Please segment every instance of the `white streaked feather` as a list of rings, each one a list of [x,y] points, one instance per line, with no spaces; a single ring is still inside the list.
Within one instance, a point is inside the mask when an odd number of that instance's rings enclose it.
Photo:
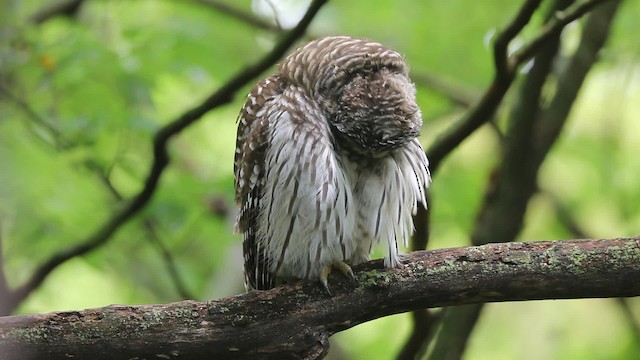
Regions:
[[[363,169],[346,157],[342,157],[333,150],[329,127],[323,122],[294,121],[288,111],[273,114],[274,124],[271,136],[271,145],[265,160],[267,169],[265,189],[272,189],[264,193],[261,203],[262,209],[258,229],[258,239],[271,239],[261,246],[273,261],[271,271],[277,271],[277,276],[317,278],[323,266],[340,260],[355,264],[368,260],[372,246],[382,243],[386,249],[385,266],[399,266],[398,245],[399,240],[405,245],[414,231],[412,217],[417,210],[418,202],[426,206],[425,189],[429,184],[428,161],[417,139],[388,157],[380,160],[376,167]],[[312,105],[305,103],[306,115],[322,116]],[[304,99],[297,96],[296,101],[300,102]],[[286,241],[287,247],[283,254]]]
[[[387,250],[387,255],[385,259],[385,266],[395,266],[399,265],[397,242],[401,239],[405,247],[414,230],[412,216],[417,210],[418,203],[422,203],[426,208],[425,189],[430,184],[430,176],[428,172],[428,161],[418,141],[414,140],[403,148],[397,150],[389,157],[380,160],[376,167],[362,171],[356,167],[357,179],[355,194],[358,204],[358,227],[359,231],[356,236],[359,242],[354,258],[358,262],[368,259],[371,246],[382,242]],[[387,193],[383,204],[379,203],[382,193]],[[376,221],[379,217],[381,219],[376,233]]]
[[[291,276],[299,277],[303,274],[317,279],[323,266],[339,261],[343,261],[353,253],[356,241],[354,237],[355,215],[346,208],[345,204],[349,205],[347,199],[353,197],[343,168],[332,146],[330,131],[325,121],[301,121],[292,117],[290,111],[284,111],[273,116],[274,122],[270,136],[270,146],[266,156],[267,169],[265,189],[273,189],[265,192],[261,201],[263,208],[259,217],[258,238],[270,240],[264,245],[270,258],[274,259],[271,270],[284,277]],[[322,113],[301,96],[288,96],[304,107],[306,116],[323,117]],[[303,168],[314,169],[302,172]],[[283,253],[285,242],[287,247]]]

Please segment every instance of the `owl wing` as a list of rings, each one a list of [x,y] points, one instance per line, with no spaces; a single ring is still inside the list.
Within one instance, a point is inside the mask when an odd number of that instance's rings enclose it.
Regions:
[[[354,198],[349,183],[350,173],[335,148],[329,122],[320,104],[302,88],[293,83],[285,87],[282,93],[269,109],[269,143],[265,153],[265,171],[258,230],[259,240],[266,240],[264,244],[272,262],[270,270],[280,278],[319,278],[324,282],[323,273],[326,267],[347,260],[355,247],[353,236],[355,221],[355,211],[352,206]]]
[[[236,230],[244,235],[243,246],[245,277],[245,286],[249,289],[269,289],[275,286],[275,276],[270,272],[271,261],[264,248],[261,248],[257,230],[261,195],[265,183],[264,170],[265,153],[268,146],[269,120],[270,108],[277,97],[282,91],[283,81],[276,75],[259,82],[250,94],[238,117],[238,127],[234,165],[236,202],[240,209],[236,224]]]

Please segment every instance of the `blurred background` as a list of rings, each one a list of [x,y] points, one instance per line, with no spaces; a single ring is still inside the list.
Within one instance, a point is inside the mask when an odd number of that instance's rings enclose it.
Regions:
[[[58,1],[4,0],[0,6],[0,272],[10,290],[24,285],[47,259],[87,240],[143,186],[152,160],[151,139],[157,130],[196,105],[249,64],[254,63],[270,50],[284,30],[296,25],[310,1],[282,0],[226,1],[114,0]],[[170,141],[171,160],[149,205],[102,244],[58,266],[10,311],[17,314],[79,309],[116,304],[166,303],[183,299],[209,300],[243,293],[241,237],[232,232],[235,213],[232,166],[237,115],[250,85],[229,104],[215,109]],[[529,202],[519,241],[620,237],[640,234],[640,23],[640,1],[623,0],[612,22],[610,36],[580,90],[560,136],[537,172],[538,190]],[[523,1],[427,1],[335,0],[323,6],[304,39],[333,34],[345,34],[373,39],[403,53],[410,64],[424,118],[421,140],[425,148],[481,98],[494,76],[492,41],[496,33],[514,17]],[[467,344],[464,359],[640,359],[640,299],[568,300],[489,304],[484,308]],[[492,172],[501,159],[501,143],[517,93],[513,89],[506,96],[491,125],[484,125],[451,153],[434,173],[429,248],[468,246]],[[366,323],[333,336],[329,359],[386,359],[396,357],[413,328],[409,313]],[[513,52],[540,32],[545,14],[555,1],[547,0],[511,46]],[[571,56],[580,42],[584,20],[564,29],[558,62]],[[542,100],[550,99],[559,85],[549,81],[543,88]],[[46,13],[58,3],[69,3],[62,13]],[[519,75],[524,76],[533,64],[524,64]]]

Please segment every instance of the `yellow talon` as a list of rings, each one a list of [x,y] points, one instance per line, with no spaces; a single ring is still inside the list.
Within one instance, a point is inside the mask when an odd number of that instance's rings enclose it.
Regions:
[[[333,269],[339,270],[344,276],[349,278],[353,280],[355,279],[355,275],[353,271],[349,265],[341,261],[339,261],[329,265],[323,266],[320,276],[320,281],[327,292],[331,297],[331,293],[329,289],[328,282],[328,277],[330,273]]]

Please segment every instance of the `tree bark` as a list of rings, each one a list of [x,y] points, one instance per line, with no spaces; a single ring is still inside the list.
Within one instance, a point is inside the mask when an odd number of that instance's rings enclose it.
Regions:
[[[356,281],[351,281],[333,273],[330,282],[334,296],[329,296],[320,285],[314,282],[298,282],[266,291],[257,291],[209,302],[185,301],[162,305],[122,306],[114,305],[101,308],[43,314],[0,317],[0,353],[5,360],[45,358],[52,359],[84,358],[99,359],[151,359],[320,358],[328,352],[328,337],[335,333],[376,318],[417,309],[488,302],[550,299],[640,296],[640,237],[631,238],[494,244],[482,246],[411,252],[403,257],[404,266],[385,270],[380,259],[355,267]]]

